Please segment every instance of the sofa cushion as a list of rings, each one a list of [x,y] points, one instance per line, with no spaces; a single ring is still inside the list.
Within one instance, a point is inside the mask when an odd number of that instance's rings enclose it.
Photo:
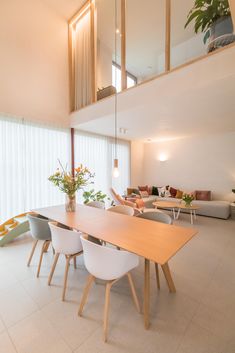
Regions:
[[[172,187],[171,186],[169,190],[172,197],[175,198],[177,193],[177,189],[176,189]]]
[[[175,198],[180,199],[182,199],[183,193],[183,191],[179,190],[178,189],[175,197]]]
[[[158,187],[154,186],[152,188],[152,195],[158,196],[159,195],[158,191]]]
[[[211,191],[205,190],[196,190],[195,192],[195,196],[196,200],[207,201],[211,201]]]

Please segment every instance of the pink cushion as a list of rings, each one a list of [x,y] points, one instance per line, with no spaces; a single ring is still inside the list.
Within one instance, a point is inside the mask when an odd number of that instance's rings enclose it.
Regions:
[[[211,201],[211,191],[205,190],[196,190],[195,192],[196,200],[207,201]]]
[[[140,192],[141,197],[145,198],[143,197],[148,197],[149,195],[150,194],[146,191],[140,191]]]

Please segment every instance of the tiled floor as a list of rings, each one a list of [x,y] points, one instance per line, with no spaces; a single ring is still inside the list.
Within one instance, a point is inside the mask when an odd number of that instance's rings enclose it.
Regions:
[[[104,285],[99,281],[92,289],[82,318],[77,316],[78,307],[87,274],[81,256],[77,270],[70,268],[67,296],[66,302],[61,302],[61,290],[64,266],[64,259],[60,259],[51,287],[47,287],[47,278],[52,260],[51,250],[45,257],[40,278],[36,279],[37,252],[29,269],[25,264],[32,244],[28,233],[7,247],[0,249],[0,353],[9,353],[121,353],[235,353],[235,221],[230,220],[226,221],[202,217],[198,217],[195,227],[199,230],[199,234],[171,260],[170,264],[177,289],[177,294],[169,294],[161,273],[161,291],[156,288],[154,268],[151,269],[151,328],[147,331],[143,328],[143,317],[137,313],[131,299],[126,279],[121,280],[112,290],[108,344],[102,342],[102,320],[104,297]],[[139,297],[143,300],[143,260],[138,268],[133,274]],[[181,215],[181,219],[175,223],[189,227],[188,215]]]

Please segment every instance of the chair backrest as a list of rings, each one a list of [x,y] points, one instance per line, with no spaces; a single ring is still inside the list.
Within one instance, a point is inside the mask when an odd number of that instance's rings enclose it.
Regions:
[[[114,200],[117,205],[123,205],[124,203],[124,199],[118,194],[117,194],[113,188],[110,188],[110,192]]]
[[[57,222],[49,222],[49,226],[51,230],[52,241],[53,249],[54,247],[56,253],[59,253],[67,255],[71,255],[79,252],[82,251],[82,246],[80,237],[82,233],[60,227]]]
[[[49,220],[36,214],[28,214],[27,217],[29,222],[31,234],[32,234],[32,237],[38,240],[51,240],[51,232],[48,224]]]
[[[172,224],[172,218],[168,215],[162,212],[151,211],[149,212],[145,212],[141,214],[137,215],[137,217],[142,218],[159,222],[167,224]]]
[[[132,207],[124,205],[119,205],[111,207],[106,211],[114,212],[130,216],[133,216],[134,214],[134,209]]]
[[[81,236],[81,239],[83,247],[83,252],[85,265],[87,269],[91,274],[97,278],[105,280],[113,280],[118,278],[122,276],[128,272],[139,265],[139,259],[137,255],[130,253],[126,251],[119,250],[105,246],[101,246],[94,243],[88,240]]]
[[[101,209],[105,209],[105,204],[103,202],[97,201],[91,201],[89,202],[85,205],[92,207]]]

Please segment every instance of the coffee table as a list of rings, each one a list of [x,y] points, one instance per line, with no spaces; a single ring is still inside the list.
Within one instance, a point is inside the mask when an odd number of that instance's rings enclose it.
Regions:
[[[153,206],[156,208],[169,209],[172,211],[173,217],[175,219],[177,219],[176,213],[176,209],[178,209],[180,205],[180,203],[178,202],[161,201],[160,201],[155,201],[157,202],[153,202]]]
[[[183,210],[189,210],[190,217],[191,221],[191,224],[194,224],[194,220],[196,220],[196,210],[200,209],[200,207],[195,205],[188,206],[184,205],[186,204],[180,203],[178,205],[177,203],[178,210],[177,215],[175,219],[178,219],[180,214],[180,211]]]
[[[190,206],[186,206],[184,203],[178,202],[159,201],[155,201],[157,202],[153,202],[153,204],[155,207],[156,208],[169,209],[172,211],[174,220],[175,219],[178,219],[180,214],[180,211],[184,209],[189,210],[191,224],[193,224],[195,219],[196,219],[196,211],[201,207],[194,205]],[[177,209],[177,213],[176,215],[176,211]]]

